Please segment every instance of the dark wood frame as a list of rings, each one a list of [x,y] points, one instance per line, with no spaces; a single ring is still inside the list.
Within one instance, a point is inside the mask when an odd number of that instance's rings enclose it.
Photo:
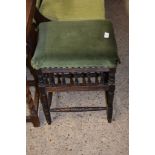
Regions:
[[[112,120],[113,105],[113,101],[115,88],[115,75],[116,69],[114,68],[109,69],[100,67],[100,68],[94,67],[96,68],[70,68],[66,69],[56,68],[46,68],[35,71],[37,72],[38,80],[38,85],[40,93],[41,103],[43,107],[44,113],[48,124],[51,124],[51,119],[50,112],[76,112],[91,111],[95,111],[106,110],[107,112],[107,119],[110,124]],[[106,107],[80,107],[60,108],[54,108],[50,109],[52,98],[52,94],[53,92],[74,91],[100,91],[98,90],[102,90],[106,91],[106,95],[107,105]]]
[[[115,76],[116,68],[93,67],[88,67],[90,68],[43,68],[39,70],[33,70],[35,76],[36,76],[37,80],[37,84],[40,96],[40,98],[44,113],[48,124],[52,123],[50,112],[74,112],[93,111],[106,110],[107,112],[107,119],[110,124],[112,120],[113,106],[113,102],[115,87]],[[53,92],[70,91],[97,91],[100,90],[104,90],[106,93],[107,106],[105,107],[81,107],[59,108],[54,108],[50,109],[51,104],[52,100],[52,96]],[[50,21],[50,20],[41,15],[37,9],[36,10],[35,15],[34,17],[36,21],[36,25],[37,27],[39,23],[43,22]],[[92,82],[92,78],[96,80]],[[69,83],[67,83],[66,79],[68,79]],[[80,82],[79,79],[83,79]]]
[[[32,20],[34,16],[35,10],[36,0],[26,0],[26,57],[26,65],[29,70],[30,68],[30,70],[32,74],[34,73],[30,63],[32,57],[35,49],[36,43],[35,37],[36,39],[37,37],[35,31],[35,27],[33,23],[32,24]],[[37,88],[37,78],[34,79],[36,80],[31,81],[26,78],[26,103],[28,104],[29,112],[30,110],[30,115],[28,116],[26,116],[26,122],[31,122],[35,128],[40,126],[40,123],[38,115],[39,97],[39,92]],[[30,90],[30,86],[36,87],[35,88],[35,92],[34,99],[33,101],[32,95]],[[36,77],[35,75],[34,77]]]

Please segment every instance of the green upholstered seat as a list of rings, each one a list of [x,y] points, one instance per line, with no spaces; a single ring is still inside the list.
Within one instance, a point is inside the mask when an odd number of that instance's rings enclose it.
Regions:
[[[43,0],[41,5],[39,9],[40,13],[50,20],[68,21],[81,20],[101,20],[105,19],[105,13],[104,0]],[[38,5],[40,0],[37,1],[37,7]]]
[[[95,67],[99,66],[112,68],[116,66],[118,58],[117,53],[116,40],[115,42],[114,34],[111,22],[104,20],[91,20],[89,21],[58,21],[41,23],[39,26],[39,35],[38,42],[35,53],[33,57],[31,62],[32,66],[36,69],[47,67]]]
[[[42,0],[36,0],[36,8],[38,8],[39,9],[41,1]]]

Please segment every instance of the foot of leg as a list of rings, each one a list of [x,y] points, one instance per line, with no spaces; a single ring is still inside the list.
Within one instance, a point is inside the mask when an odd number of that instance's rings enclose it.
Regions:
[[[40,94],[41,102],[43,109],[46,120],[48,124],[51,124],[50,108],[48,102],[47,95],[46,91],[44,87],[40,87]]]

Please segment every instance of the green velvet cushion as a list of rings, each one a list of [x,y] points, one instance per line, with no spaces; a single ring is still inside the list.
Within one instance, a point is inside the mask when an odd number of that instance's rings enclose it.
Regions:
[[[42,0],[36,0],[36,8],[39,9],[41,1]]]
[[[93,21],[72,21],[68,22],[64,21],[58,22],[47,22],[39,24],[39,37],[38,42],[35,53],[33,57],[31,62],[33,67],[36,69],[47,67],[94,67],[98,66],[109,67],[111,68],[116,66],[118,58],[117,53],[117,48],[113,30],[111,22],[104,20],[97,20]],[[109,33],[109,38],[108,36]]]
[[[105,19],[105,11],[104,0],[43,0],[41,5],[39,9],[40,13],[49,19],[53,20],[66,21],[72,21],[77,20],[75,21],[84,20],[94,20],[98,19],[102,20]]]

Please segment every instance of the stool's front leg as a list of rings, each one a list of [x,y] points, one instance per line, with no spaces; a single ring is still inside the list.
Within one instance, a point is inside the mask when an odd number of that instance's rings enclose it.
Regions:
[[[45,80],[44,76],[40,70],[38,72],[37,70],[38,84],[39,90],[41,103],[42,105],[45,117],[48,124],[51,124],[50,108],[48,101],[48,97],[46,89],[46,78]]]
[[[107,117],[108,123],[111,123],[112,119],[113,111],[113,104],[114,92],[114,88],[110,88],[110,90],[108,91],[106,91],[107,103]]]
[[[106,91],[107,106],[107,117],[108,123],[111,123],[112,119],[113,111],[113,101],[114,97],[115,85],[115,72],[110,72],[109,75],[108,81],[109,89],[110,90]]]
[[[40,96],[41,102],[45,116],[46,120],[48,124],[52,124],[51,123],[50,108],[48,102],[47,93],[45,87],[39,87],[40,92]]]

